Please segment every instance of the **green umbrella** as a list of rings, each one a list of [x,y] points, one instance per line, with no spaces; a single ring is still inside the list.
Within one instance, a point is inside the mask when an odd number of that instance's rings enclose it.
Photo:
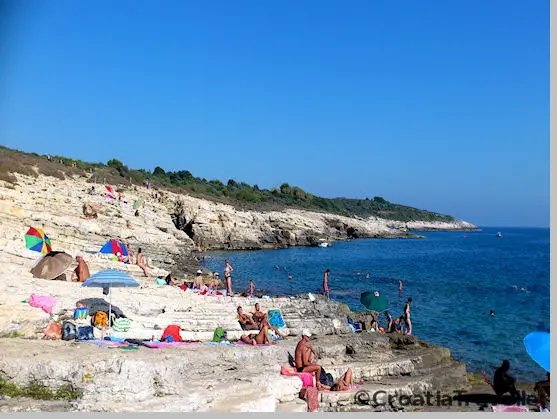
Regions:
[[[389,304],[388,300],[384,297],[380,295],[378,291],[372,292],[365,292],[361,294],[360,302],[368,309],[372,311],[380,312],[387,311]]]

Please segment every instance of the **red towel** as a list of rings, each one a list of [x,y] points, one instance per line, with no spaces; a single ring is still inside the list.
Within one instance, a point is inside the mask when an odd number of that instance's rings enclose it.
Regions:
[[[183,284],[178,287],[183,291],[186,291],[188,289],[187,285]]]
[[[318,397],[318,391],[316,387],[305,387],[299,392],[299,397],[307,402],[308,406],[308,411],[313,412],[317,410],[319,406]]]
[[[182,339],[180,333],[180,326],[176,325],[170,325],[166,327],[160,340],[163,341],[167,336],[171,336],[173,338],[174,342],[182,342]]]

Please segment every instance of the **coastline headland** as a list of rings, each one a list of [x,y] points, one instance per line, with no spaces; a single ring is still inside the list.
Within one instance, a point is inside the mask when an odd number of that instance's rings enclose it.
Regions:
[[[40,409],[68,410],[97,411],[305,411],[308,407],[297,398],[302,384],[298,378],[280,375],[280,366],[287,366],[303,327],[311,330],[321,365],[336,378],[347,366],[353,370],[355,379],[365,391],[414,395],[437,390],[445,392],[468,388],[466,366],[453,360],[448,349],[435,347],[412,337],[374,333],[353,334],[346,320],[353,314],[346,305],[306,296],[253,299],[234,296],[202,296],[173,287],[155,285],[153,279],[146,279],[138,266],[116,262],[97,252],[108,239],[116,238],[129,243],[132,249],[142,248],[154,270],[152,274],[161,276],[173,271],[179,280],[199,268],[199,247],[239,249],[281,246],[312,245],[314,240],[347,238],[347,230],[361,237],[410,237],[409,233],[393,227],[393,221],[378,219],[359,219],[297,210],[263,213],[236,210],[232,207],[166,191],[155,191],[135,186],[117,187],[110,198],[104,185],[92,185],[87,177],[68,177],[60,179],[42,175],[28,176],[15,173],[18,182],[0,181],[0,312],[0,383],[9,384],[11,389],[33,386],[53,392],[69,386],[73,391],[67,399],[42,403]],[[52,243],[53,249],[84,257],[92,273],[109,268],[125,270],[143,285],[133,289],[117,289],[111,302],[131,320],[131,328],[120,336],[142,340],[160,336],[166,325],[179,324],[184,341],[209,342],[216,327],[227,329],[229,339],[236,339],[244,333],[236,319],[236,306],[241,305],[250,311],[258,300],[265,310],[278,309],[282,312],[289,337],[278,344],[264,347],[200,344],[187,347],[127,351],[100,347],[87,343],[43,340],[43,332],[52,320],[61,321],[71,317],[77,301],[102,299],[101,290],[84,288],[78,283],[33,278],[29,271],[41,254],[26,249],[24,236],[29,227],[43,228]],[[398,410],[396,404],[359,405],[355,392],[319,393],[321,411],[359,410]],[[51,316],[25,302],[31,294],[51,296],[57,300]],[[470,223],[458,222],[444,225],[444,229],[474,229]],[[16,399],[4,409],[14,411],[30,402]]]

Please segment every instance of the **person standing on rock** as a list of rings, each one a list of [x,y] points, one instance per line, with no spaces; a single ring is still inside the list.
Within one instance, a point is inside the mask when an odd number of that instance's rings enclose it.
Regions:
[[[330,299],[328,283],[329,273],[330,275],[330,269],[326,269],[323,279],[323,291],[325,296],[329,299]]]
[[[233,270],[232,266],[230,264],[228,259],[225,260],[225,265],[224,274],[225,278],[226,292],[228,296],[232,295],[232,290],[231,273]]]
[[[412,333],[412,325],[410,317],[410,306],[412,302],[412,298],[408,298],[407,302],[404,307],[404,320],[406,327],[407,330],[406,335],[411,335]]]

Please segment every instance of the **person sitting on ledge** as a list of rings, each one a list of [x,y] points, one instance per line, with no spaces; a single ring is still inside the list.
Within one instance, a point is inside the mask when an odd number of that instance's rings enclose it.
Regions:
[[[546,372],[547,380],[537,382],[534,387],[534,390],[536,393],[537,400],[540,405],[541,409],[547,409],[547,402],[550,396],[550,373]]]
[[[506,393],[510,393],[513,398],[518,399],[520,396],[515,386],[516,379],[508,374],[510,367],[510,363],[508,360],[504,360],[501,366],[495,370],[493,382],[493,386],[496,394],[500,396]]]
[[[238,306],[237,309],[238,316],[238,320],[243,330],[257,330],[258,328],[257,323],[256,325],[252,318],[249,314],[243,312],[242,306]]]
[[[295,350],[295,364],[297,372],[315,373],[316,390],[327,390],[320,382],[321,372],[322,367],[316,364],[317,356],[316,352],[310,344],[309,341],[311,334],[306,328],[302,332],[302,337]]]
[[[200,289],[202,288],[204,284],[203,283],[202,270],[198,270],[196,273],[196,275],[194,278],[193,282],[192,289]]]
[[[87,264],[82,256],[77,256],[76,258],[77,266],[73,272],[72,271],[71,280],[73,282],[85,282],[90,276],[89,270]]]
[[[285,339],[287,335],[282,335],[279,331],[277,327],[270,324],[268,320],[268,313],[260,311],[260,304],[256,302],[255,307],[255,311],[253,314],[253,318],[255,322],[260,329],[265,325],[276,333],[281,339]]]

